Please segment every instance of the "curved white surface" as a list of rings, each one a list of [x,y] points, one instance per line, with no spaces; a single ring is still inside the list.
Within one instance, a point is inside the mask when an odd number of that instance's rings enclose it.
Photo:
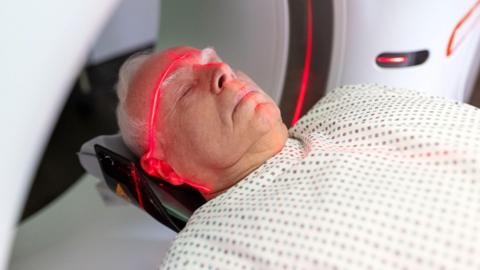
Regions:
[[[157,48],[161,49],[181,45],[189,45],[201,48],[211,46],[215,48],[220,57],[235,69],[241,69],[249,75],[279,104],[282,93],[288,57],[289,27],[289,17],[287,0],[205,0],[201,1],[181,0],[163,1],[161,5],[160,28]]]
[[[49,0],[35,1],[22,1],[8,0],[2,2],[0,10],[0,33],[2,40],[0,47],[0,58],[3,62],[0,66],[1,85],[0,104],[0,148],[2,152],[0,159],[1,182],[3,187],[0,191],[0,269],[4,269],[7,263],[10,245],[31,179],[47,140],[72,82],[85,60],[88,51],[101,27],[119,0],[96,1],[92,0],[76,1]]]
[[[78,183],[50,206],[40,212],[19,227],[17,236],[15,240],[9,270],[65,270],[103,269],[108,270],[155,269],[165,254],[176,234],[166,227],[156,221],[144,212],[129,204],[106,206],[100,197],[95,187],[98,180],[86,175],[80,179]]]
[[[400,88],[408,88],[422,91],[428,94],[442,96],[461,101],[468,100],[478,69],[480,30],[477,23],[480,16],[480,10],[476,10],[469,20],[470,26],[466,25],[460,30],[468,32],[463,43],[449,58],[445,55],[450,36],[456,25],[475,4],[478,0],[453,0],[443,1],[427,0],[423,1],[409,0],[393,0],[389,1],[375,0],[362,1],[350,0],[334,0],[334,37],[329,79],[327,91],[341,85],[363,83],[378,83]],[[422,65],[396,69],[381,68],[375,64],[375,60],[378,55],[385,52],[409,52],[428,49],[430,53],[429,59]]]

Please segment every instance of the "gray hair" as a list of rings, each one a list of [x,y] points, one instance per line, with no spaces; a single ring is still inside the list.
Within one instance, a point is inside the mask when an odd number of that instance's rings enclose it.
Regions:
[[[123,140],[129,149],[135,154],[139,156],[146,152],[147,146],[146,138],[147,128],[147,119],[138,119],[130,115],[126,109],[126,100],[131,82],[134,76],[142,65],[152,54],[151,52],[142,52],[130,56],[122,66],[119,71],[119,78],[116,89],[119,102],[116,110],[117,120]]]

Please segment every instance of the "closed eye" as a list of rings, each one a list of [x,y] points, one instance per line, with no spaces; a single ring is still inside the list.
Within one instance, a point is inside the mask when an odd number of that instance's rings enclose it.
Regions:
[[[183,89],[182,90],[181,94],[180,99],[184,98],[193,88],[193,85],[189,85]]]

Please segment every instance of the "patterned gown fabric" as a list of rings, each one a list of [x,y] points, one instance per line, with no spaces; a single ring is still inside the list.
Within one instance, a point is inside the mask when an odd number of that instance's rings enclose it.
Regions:
[[[468,105],[403,89],[394,89],[378,85],[353,85],[335,89],[315,105],[289,132],[290,137],[282,151],[223,194],[208,202],[196,211],[183,231],[179,233],[162,264],[161,269],[390,269],[480,269],[480,110]]]

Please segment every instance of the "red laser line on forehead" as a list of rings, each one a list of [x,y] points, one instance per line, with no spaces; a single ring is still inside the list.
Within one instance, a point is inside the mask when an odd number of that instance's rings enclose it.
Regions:
[[[144,160],[150,160],[153,156],[156,144],[155,139],[155,133],[157,121],[157,113],[160,100],[161,88],[163,83],[177,62],[193,54],[191,53],[186,53],[178,57],[173,60],[161,75],[159,79],[156,82],[154,90],[152,95],[150,107],[148,128],[147,135],[147,151],[142,158]],[[197,184],[187,180],[188,179],[183,179],[185,183],[203,192],[209,193],[211,189]],[[148,162],[144,163],[147,168],[143,168],[149,173],[152,173],[155,169],[155,165]],[[156,164],[157,166],[161,166],[160,164]]]
[[[148,131],[147,140],[148,146],[148,150],[145,158],[150,158],[153,154],[155,147],[155,134],[154,134],[156,126],[157,113],[160,95],[161,91],[161,87],[168,74],[169,74],[174,65],[174,64],[190,55],[190,53],[187,53],[180,56],[173,60],[160,77],[157,81],[152,95],[150,109]]]

